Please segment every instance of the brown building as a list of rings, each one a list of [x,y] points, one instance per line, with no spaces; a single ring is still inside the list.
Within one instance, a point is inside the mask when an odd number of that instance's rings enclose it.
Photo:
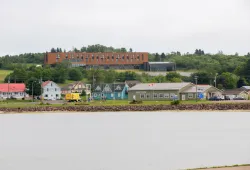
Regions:
[[[143,64],[148,62],[148,53],[144,52],[140,52],[116,53],[112,52],[98,53],[75,52],[69,52],[65,53],[61,52],[62,53],[46,53],[44,60],[45,65],[46,64],[53,64],[60,63],[64,61],[68,61],[71,62],[73,67],[84,66],[89,67],[93,67],[110,68],[120,68],[129,69],[138,68],[138,69],[143,67]]]
[[[110,69],[143,69],[146,71],[172,71],[176,69],[175,63],[169,62],[148,62],[148,53],[146,52],[127,52],[125,53],[121,52],[117,53],[113,52],[96,53],[78,52],[61,52],[59,53],[46,53],[44,59],[44,64],[51,64],[49,65],[60,63],[64,61],[69,61],[72,65],[72,67],[84,67],[87,69],[93,68]]]

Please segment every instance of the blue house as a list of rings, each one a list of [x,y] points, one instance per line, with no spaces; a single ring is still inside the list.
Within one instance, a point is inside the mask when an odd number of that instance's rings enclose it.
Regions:
[[[96,84],[93,89],[92,95],[95,101],[96,100],[100,100],[104,97],[106,97],[107,100],[119,100],[128,99],[128,86],[124,83],[117,83],[113,84]]]

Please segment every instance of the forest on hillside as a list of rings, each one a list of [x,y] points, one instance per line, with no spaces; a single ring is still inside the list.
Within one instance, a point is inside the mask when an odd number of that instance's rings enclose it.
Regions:
[[[203,84],[214,84],[215,78],[219,88],[235,88],[250,84],[250,53],[243,56],[241,56],[237,53],[233,55],[227,55],[220,51],[216,54],[209,54],[200,49],[196,49],[193,53],[189,53],[181,54],[181,52],[161,53],[149,53],[149,61],[168,61],[175,62],[177,66],[177,70],[187,71],[192,70],[194,73],[189,77],[185,77],[181,76],[177,73],[172,73],[165,76],[149,76],[148,74],[144,73],[140,75],[133,72],[128,72],[118,73],[113,70],[85,70],[82,68],[71,68],[69,63],[58,64],[55,66],[45,66],[37,68],[34,66],[28,68],[27,64],[43,64],[44,53],[29,53],[11,56],[7,55],[0,58],[0,69],[7,69],[15,71],[6,77],[5,82],[8,81],[9,76],[11,82],[19,82],[17,81],[25,82],[32,77],[38,79],[43,76],[43,80],[52,80],[58,83],[63,83],[67,80],[82,80],[83,78],[92,84],[93,79],[91,73],[96,75],[95,82],[112,82],[117,79],[121,80],[132,79],[136,79],[142,82],[178,82],[185,81],[194,82],[194,76],[198,76],[198,83]],[[84,46],[79,49],[75,48],[71,50],[77,52],[133,52],[133,49],[108,47],[97,44],[84,47]],[[51,52],[57,52],[66,51],[58,47],[51,49]]]

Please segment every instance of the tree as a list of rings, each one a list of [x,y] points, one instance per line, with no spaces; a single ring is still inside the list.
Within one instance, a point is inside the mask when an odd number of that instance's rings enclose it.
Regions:
[[[104,82],[107,83],[112,83],[117,79],[116,76],[116,72],[113,70],[112,70],[105,71],[105,72],[104,76],[105,74]]]
[[[31,77],[33,78],[28,79],[27,83],[26,84],[27,90],[28,88],[27,93],[30,95],[32,95],[32,92],[34,96],[38,96],[41,95],[41,81],[38,79]]]
[[[126,48],[121,48],[121,52],[127,52]]]
[[[181,79],[181,75],[179,73],[175,72],[170,72],[166,74],[166,80],[172,82],[172,81],[174,78]]]
[[[212,82],[213,82],[215,78],[215,74],[211,74],[210,72],[204,71],[201,71],[191,74],[191,81],[195,82],[194,81],[195,76],[198,76],[197,83],[200,84],[212,84]]]
[[[246,86],[247,84],[246,80],[244,80],[246,79],[241,77],[237,83],[237,88],[241,88],[242,86]]]
[[[51,53],[56,53],[56,49],[54,48],[52,48],[51,51]]]
[[[92,70],[88,70],[87,75],[87,77],[90,83],[93,84],[97,84],[103,82],[104,78],[103,70],[99,69],[90,69]]]
[[[165,58],[166,60],[166,56],[163,52],[160,57],[163,62],[164,60]]]
[[[218,83],[218,84],[222,84],[224,88],[229,89],[233,89],[237,87],[237,83],[239,79],[235,74],[229,72],[225,72],[223,73],[219,76]]]
[[[130,47],[129,52],[133,52],[132,47],[131,49]]]
[[[82,78],[82,74],[80,70],[76,68],[73,68],[69,70],[69,80],[78,81],[80,81]]]
[[[160,56],[157,52],[155,55],[155,61],[160,61]]]

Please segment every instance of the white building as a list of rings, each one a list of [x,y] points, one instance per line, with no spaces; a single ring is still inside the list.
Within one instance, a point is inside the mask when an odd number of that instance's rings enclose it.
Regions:
[[[52,81],[45,81],[47,82],[43,82],[42,86],[43,90],[43,94],[42,95],[43,99],[48,100],[60,100],[61,98],[61,89],[57,84]]]
[[[10,98],[17,99],[21,99],[25,98],[29,96],[26,92],[26,87],[24,83],[3,83],[5,84],[0,84],[0,99],[5,99]]]

